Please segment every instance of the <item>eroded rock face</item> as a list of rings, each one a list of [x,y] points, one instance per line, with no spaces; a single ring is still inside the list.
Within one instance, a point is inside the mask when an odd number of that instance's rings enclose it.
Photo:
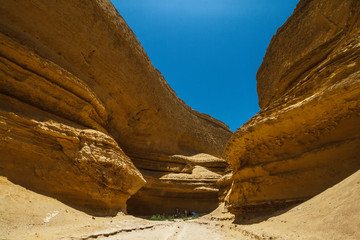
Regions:
[[[278,31],[272,40],[257,75],[260,112],[252,118],[233,135],[226,148],[227,158],[234,170],[232,188],[226,199],[232,212],[239,213],[263,210],[269,210],[309,198],[338,182],[360,168],[359,156],[360,152],[360,34],[360,1],[344,1],[304,0],[299,3],[293,14]]]
[[[17,183],[39,192],[47,194],[83,210],[96,214],[113,214],[120,210],[126,212],[126,200],[145,184],[144,178],[114,140],[106,131],[103,126],[107,118],[107,112],[92,90],[85,85],[82,81],[57,65],[39,56],[29,49],[17,43],[4,35],[0,33],[0,80],[1,84],[0,103],[0,151],[2,156],[0,160],[0,174]]]
[[[156,185],[168,187],[178,183],[177,178],[171,174],[179,174],[179,178],[193,179],[193,170],[200,168],[211,173],[211,181],[204,180],[200,185],[212,190],[199,190],[195,187],[188,192],[211,194],[211,202],[216,201],[212,182],[219,178],[228,164],[220,159],[225,145],[231,134],[229,128],[219,121],[193,110],[180,100],[166,82],[158,70],[153,67],[148,57],[133,33],[108,0],[84,1],[73,0],[47,1],[10,1],[0,0],[0,72],[1,76],[0,93],[4,101],[0,101],[2,139],[0,151],[5,157],[1,159],[1,174],[8,176],[14,181],[46,194],[61,196],[74,204],[125,209],[125,201],[145,183],[144,178],[129,159],[145,174],[146,179],[161,183],[147,185],[143,192],[148,192]],[[186,159],[202,153],[208,154],[205,161],[194,161]],[[47,174],[47,164],[56,166],[56,174]],[[172,175],[165,182],[153,172]],[[164,201],[178,191],[164,191]],[[68,179],[63,185],[51,188],[61,178]],[[43,178],[35,174],[39,165],[42,173]],[[11,138],[11,125],[18,133]],[[20,107],[10,109],[9,101]],[[91,179],[86,185],[84,178]],[[194,183],[202,182],[197,178]]]

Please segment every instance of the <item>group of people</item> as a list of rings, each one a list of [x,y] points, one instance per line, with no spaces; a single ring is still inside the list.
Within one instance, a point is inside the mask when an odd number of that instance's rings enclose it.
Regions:
[[[182,216],[186,217],[193,217],[191,216],[195,217],[196,215],[196,213],[194,212],[188,212],[185,208],[184,213],[184,215]],[[176,211],[174,217],[176,218],[180,218],[182,217],[181,212],[178,210],[180,209],[176,209]]]

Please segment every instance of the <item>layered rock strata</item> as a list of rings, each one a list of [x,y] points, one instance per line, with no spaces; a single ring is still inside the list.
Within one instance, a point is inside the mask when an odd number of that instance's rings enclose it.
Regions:
[[[207,115],[194,111],[178,98],[159,72],[152,64],[133,32],[108,0],[82,1],[73,0],[47,1],[10,1],[0,0],[0,64],[1,76],[0,93],[3,100],[0,101],[2,138],[0,151],[5,157],[1,158],[0,172],[11,180],[43,193],[55,196],[70,203],[93,208],[124,209],[126,200],[146,182],[129,158],[147,175],[145,179],[161,179],[155,174],[163,171],[167,174],[185,174],[189,179],[193,179],[193,170],[200,168],[211,172],[211,179],[219,178],[227,164],[219,158],[231,133],[227,126]],[[211,181],[204,177],[203,185],[212,190],[204,191],[206,196],[211,192],[211,202],[216,200]],[[177,156],[193,156],[202,153],[208,154],[207,160],[200,162]],[[170,176],[166,181],[159,180],[164,188],[171,188],[179,182]],[[155,185],[148,183],[143,194],[157,194],[157,190],[149,191]],[[187,191],[198,195],[199,189],[191,187]]]
[[[272,39],[257,76],[259,101],[261,111],[252,118],[233,135],[226,148],[227,158],[233,169],[233,180],[230,193],[225,197],[232,213],[240,213],[274,209],[312,197],[356,171],[360,168],[360,40],[360,1],[349,1],[301,0],[297,6],[293,14]]]
[[[175,155],[171,156],[154,156],[153,160],[140,160],[137,158],[132,158],[135,164],[140,170],[147,182],[146,186],[143,188],[128,201],[128,207],[129,213],[138,214],[174,213],[176,208],[182,212],[186,211],[207,212],[210,210],[215,209],[218,205],[219,188],[216,184],[218,180],[222,177],[228,165],[225,160],[203,153],[190,156]]]

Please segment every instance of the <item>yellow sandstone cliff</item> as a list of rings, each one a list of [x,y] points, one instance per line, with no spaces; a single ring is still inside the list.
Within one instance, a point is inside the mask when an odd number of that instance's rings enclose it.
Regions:
[[[0,0],[0,174],[17,184],[61,200],[82,209],[90,209],[99,213],[112,213],[119,210],[126,211],[126,201],[145,185],[132,201],[132,210],[136,211],[139,206],[147,206],[140,211],[157,211],[168,202],[167,211],[173,211],[177,207],[188,207],[194,204],[208,211],[216,207],[218,190],[215,183],[222,175],[228,164],[221,159],[224,147],[231,134],[229,128],[219,121],[193,110],[180,100],[151,62],[133,32],[108,0],[12,1]]]
[[[262,64],[257,73],[259,104],[262,110],[234,133],[226,147],[227,159],[233,169],[233,175],[231,189],[226,198],[227,203],[233,213],[239,214],[247,212],[272,210],[307,199],[334,185],[360,168],[360,2],[356,0],[343,1],[333,0],[302,0],[298,4],[293,14],[277,32],[271,41]]]
[[[272,40],[257,75],[260,112],[252,118],[233,135],[227,126],[217,120],[193,110],[180,100],[151,62],[133,32],[108,0],[0,1],[0,175],[31,190],[56,198],[70,205],[94,214],[114,214],[119,211],[144,214],[173,212],[176,208],[208,212],[217,206],[219,191],[227,194],[225,200],[233,213],[274,210],[281,207],[310,198],[343,179],[359,169],[360,137],[360,2],[355,0],[342,1],[302,0],[290,18],[278,31]],[[222,159],[226,142],[226,157],[233,170],[233,177],[229,173],[228,163]]]

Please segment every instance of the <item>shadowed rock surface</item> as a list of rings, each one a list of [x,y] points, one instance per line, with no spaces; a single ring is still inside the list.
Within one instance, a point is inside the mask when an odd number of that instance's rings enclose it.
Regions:
[[[0,172],[11,180],[32,189],[58,198],[67,203],[98,210],[125,210],[126,200],[146,183],[139,169],[150,182],[140,194],[150,199],[161,188],[164,202],[169,196],[179,198],[181,194],[176,195],[183,182],[190,182],[187,191],[192,196],[205,195],[199,199],[212,202],[217,201],[217,189],[212,187],[228,164],[221,159],[224,147],[231,134],[229,128],[221,122],[193,110],[180,100],[151,62],[133,32],[108,0],[84,1],[71,0],[49,1],[10,1],[0,0],[0,84],[1,136],[0,151],[3,156],[0,161]],[[190,160],[202,152],[207,155],[201,161]],[[171,175],[165,181],[159,176],[159,172]]]
[[[277,32],[271,41],[263,62],[257,74],[259,103],[262,110],[234,133],[226,148],[227,159],[234,171],[232,186],[226,200],[232,213],[240,213],[267,210],[271,210],[310,198],[345,178],[360,168],[360,48],[360,2],[355,0],[341,1],[301,0],[293,14]]]

